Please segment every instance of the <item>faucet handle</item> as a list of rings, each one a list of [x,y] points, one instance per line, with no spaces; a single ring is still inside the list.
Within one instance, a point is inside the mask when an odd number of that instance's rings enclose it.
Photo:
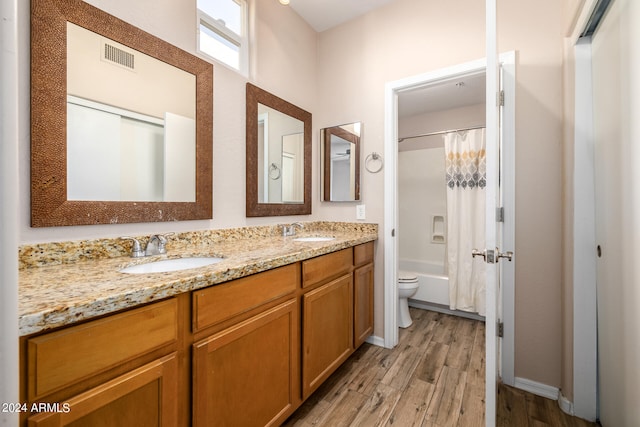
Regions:
[[[166,253],[165,243],[166,244],[168,240],[169,239],[166,238],[175,234],[174,232],[169,232],[171,233],[159,234],[157,235],[158,239],[158,252],[162,254]]]
[[[147,243],[147,246],[144,254],[148,256],[162,254],[166,254],[166,250],[165,245],[167,242],[167,236],[173,235],[175,233],[166,233],[164,234],[157,234],[151,235]]]
[[[145,256],[145,252],[146,251],[142,250],[141,245],[138,239],[133,237],[124,236],[119,238],[125,240],[130,240],[133,242],[132,247],[131,257],[137,258],[138,257],[143,257]]]
[[[282,236],[285,237],[290,235],[291,231],[291,230],[290,226],[286,224],[279,225],[282,227]]]
[[[299,222],[293,222],[295,223],[281,225],[283,231],[282,235],[286,237],[287,236],[291,236],[295,235],[295,227],[299,227],[301,229],[305,228],[303,224]]]

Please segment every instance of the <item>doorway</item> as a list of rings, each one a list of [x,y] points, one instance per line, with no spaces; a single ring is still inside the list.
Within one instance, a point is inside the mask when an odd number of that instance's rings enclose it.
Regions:
[[[385,195],[384,232],[387,237],[384,256],[385,261],[384,294],[385,299],[384,344],[388,349],[394,347],[398,341],[397,304],[398,299],[397,284],[399,258],[398,229],[398,105],[399,97],[410,92],[420,90],[449,81],[486,72],[486,59],[480,59],[387,83],[385,90]],[[515,245],[515,57],[515,52],[509,52],[499,56],[501,84],[504,102],[500,116],[500,161],[501,205],[504,211],[502,226],[502,247],[512,251]],[[497,319],[504,325],[497,355],[492,353],[493,360],[499,359],[499,375],[505,384],[514,385],[514,328],[515,324],[514,303],[514,294],[515,261],[499,263],[499,274],[501,278],[500,295],[500,303],[496,313],[486,314],[489,319]]]

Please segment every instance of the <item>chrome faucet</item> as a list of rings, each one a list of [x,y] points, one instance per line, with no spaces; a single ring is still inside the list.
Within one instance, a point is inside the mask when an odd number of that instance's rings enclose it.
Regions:
[[[296,234],[296,232],[295,227],[299,227],[301,229],[305,228],[303,224],[299,222],[295,222],[289,225],[282,225],[282,229],[283,231],[282,233],[283,237],[292,236]]]
[[[165,235],[152,235],[149,239],[145,251],[145,255],[148,256],[163,254],[166,254],[166,248],[165,246],[167,242]]]
[[[122,239],[130,240],[133,242],[132,247],[131,257],[135,258],[155,255],[166,254],[166,250],[167,236],[173,235],[175,233],[169,233],[165,234],[160,234],[152,235],[147,242],[146,249],[142,250],[140,241],[136,238],[130,237],[122,237]]]

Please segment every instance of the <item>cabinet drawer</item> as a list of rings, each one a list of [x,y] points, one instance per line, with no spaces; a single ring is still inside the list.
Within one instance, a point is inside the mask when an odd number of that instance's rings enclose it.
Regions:
[[[352,266],[353,254],[353,250],[349,248],[340,251],[303,261],[302,267],[303,275],[303,288],[337,277],[347,272],[349,272]]]
[[[74,397],[65,402],[66,407],[61,405],[58,411],[41,413],[29,418],[27,425],[37,427],[54,426],[58,427],[73,426],[102,426],[109,425],[132,426],[178,426],[178,403],[175,397],[177,393],[178,361],[175,353],[152,362]]]
[[[374,258],[374,242],[367,242],[369,243],[362,244],[354,247],[354,265],[358,266],[373,262]]]
[[[106,318],[29,339],[27,346],[28,380],[28,396],[31,401],[49,393],[149,352],[164,345],[171,344],[177,340],[178,309],[176,299],[172,299],[162,302],[110,316]]]
[[[207,288],[193,293],[193,330],[197,331],[216,324],[242,313],[246,312],[263,304],[293,292],[297,289],[300,278],[300,264],[296,263],[275,269]]]

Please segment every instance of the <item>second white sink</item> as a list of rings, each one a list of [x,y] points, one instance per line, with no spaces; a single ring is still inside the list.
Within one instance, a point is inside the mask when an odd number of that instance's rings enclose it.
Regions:
[[[292,239],[295,241],[304,242],[321,242],[335,240],[335,237],[321,236],[310,236],[306,237],[300,237]]]
[[[146,263],[134,265],[120,269],[119,271],[123,273],[134,274],[140,274],[157,273],[183,270],[196,268],[214,264],[223,260],[223,258],[215,257],[186,257],[184,258],[179,258],[162,260]]]

